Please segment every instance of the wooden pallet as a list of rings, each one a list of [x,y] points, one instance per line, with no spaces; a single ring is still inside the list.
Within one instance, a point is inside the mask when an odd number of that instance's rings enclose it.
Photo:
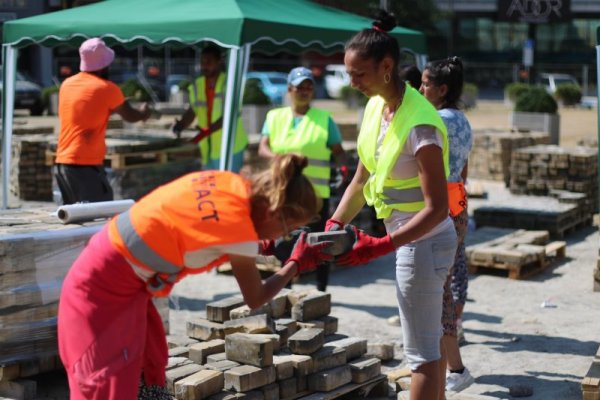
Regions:
[[[388,389],[387,379],[386,375],[381,375],[362,383],[349,383],[331,391],[327,392],[314,392],[311,394],[293,398],[305,400],[330,400],[339,398],[343,396],[352,396],[352,398],[381,397],[388,397],[387,393]]]
[[[586,375],[583,379],[581,384],[582,392],[582,400],[600,400],[600,346]]]
[[[478,273],[486,270],[506,271],[510,279],[523,279],[542,271],[550,265],[552,259],[564,258],[566,254],[566,241],[556,241],[546,244],[548,236],[547,231],[532,231],[520,230],[513,233],[467,248],[467,255],[468,269],[470,273]]]
[[[199,158],[199,149],[197,145],[191,144],[182,146],[161,149],[122,153],[116,153],[106,154],[104,161],[105,167],[119,170],[133,168],[146,167],[150,165],[164,164],[172,162]],[[56,153],[52,151],[46,151],[46,165],[53,165]]]

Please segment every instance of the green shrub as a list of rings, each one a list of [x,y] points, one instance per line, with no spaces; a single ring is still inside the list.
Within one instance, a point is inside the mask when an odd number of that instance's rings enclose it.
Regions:
[[[137,79],[131,78],[120,85],[121,90],[126,98],[130,98],[136,101],[151,101],[151,97],[145,88],[141,84]]]
[[[345,103],[348,108],[354,108],[361,107],[365,106],[369,98],[359,91],[355,89],[350,86],[345,86],[341,88],[340,95],[341,98]]]
[[[529,89],[519,94],[516,100],[515,111],[520,112],[532,112],[556,114],[558,106],[554,98],[541,87],[530,87]]]
[[[526,91],[532,87],[531,85],[523,83],[517,82],[513,83],[511,83],[507,85],[506,84],[505,90],[507,94],[509,99],[513,102],[515,102],[518,96],[525,91]]]
[[[462,103],[463,103],[465,108],[469,109],[475,106],[478,95],[478,88],[475,84],[471,83],[464,83],[463,88],[461,99]]]
[[[47,108],[50,103],[50,96],[55,93],[59,93],[59,86],[57,85],[52,85],[54,86],[49,86],[42,89],[41,95],[42,99],[42,104]]]
[[[267,105],[271,104],[269,97],[263,92],[258,81],[253,79],[247,81],[245,86],[243,100],[243,104],[248,105]]]
[[[582,96],[582,92],[579,86],[575,84],[571,83],[565,83],[557,86],[555,94],[556,99],[562,102],[563,105],[568,106],[579,104],[581,101]]]
[[[192,82],[187,80],[183,80],[178,83],[178,86],[181,91],[187,91],[189,86],[193,83]]]

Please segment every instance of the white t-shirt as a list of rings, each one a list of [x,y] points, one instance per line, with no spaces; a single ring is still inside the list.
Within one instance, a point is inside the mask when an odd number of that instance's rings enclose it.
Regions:
[[[391,177],[394,179],[406,179],[413,178],[418,176],[418,165],[416,159],[416,153],[423,147],[429,145],[435,145],[442,149],[443,141],[442,134],[435,127],[428,125],[420,125],[411,129],[409,136],[391,171]],[[405,225],[417,212],[405,212],[393,210],[391,215],[383,221],[388,232],[392,232]],[[422,240],[435,235],[454,225],[450,217],[446,219],[420,238],[417,240]],[[379,156],[379,150],[390,124],[382,118],[377,144],[376,155],[377,159]]]

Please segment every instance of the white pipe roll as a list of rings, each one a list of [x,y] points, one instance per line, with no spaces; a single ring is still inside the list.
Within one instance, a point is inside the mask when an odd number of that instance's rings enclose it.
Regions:
[[[109,218],[127,210],[134,204],[134,200],[130,199],[125,200],[107,201],[103,202],[79,203],[61,206],[57,210],[57,218],[64,224],[89,221],[101,218]]]

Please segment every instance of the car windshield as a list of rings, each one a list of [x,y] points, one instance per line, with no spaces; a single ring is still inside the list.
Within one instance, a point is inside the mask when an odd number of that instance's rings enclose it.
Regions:
[[[568,78],[556,78],[555,81],[555,85],[557,86],[563,84],[573,84],[577,83],[572,79]]]
[[[287,79],[282,77],[276,76],[270,76],[269,79],[273,84],[287,84]]]

